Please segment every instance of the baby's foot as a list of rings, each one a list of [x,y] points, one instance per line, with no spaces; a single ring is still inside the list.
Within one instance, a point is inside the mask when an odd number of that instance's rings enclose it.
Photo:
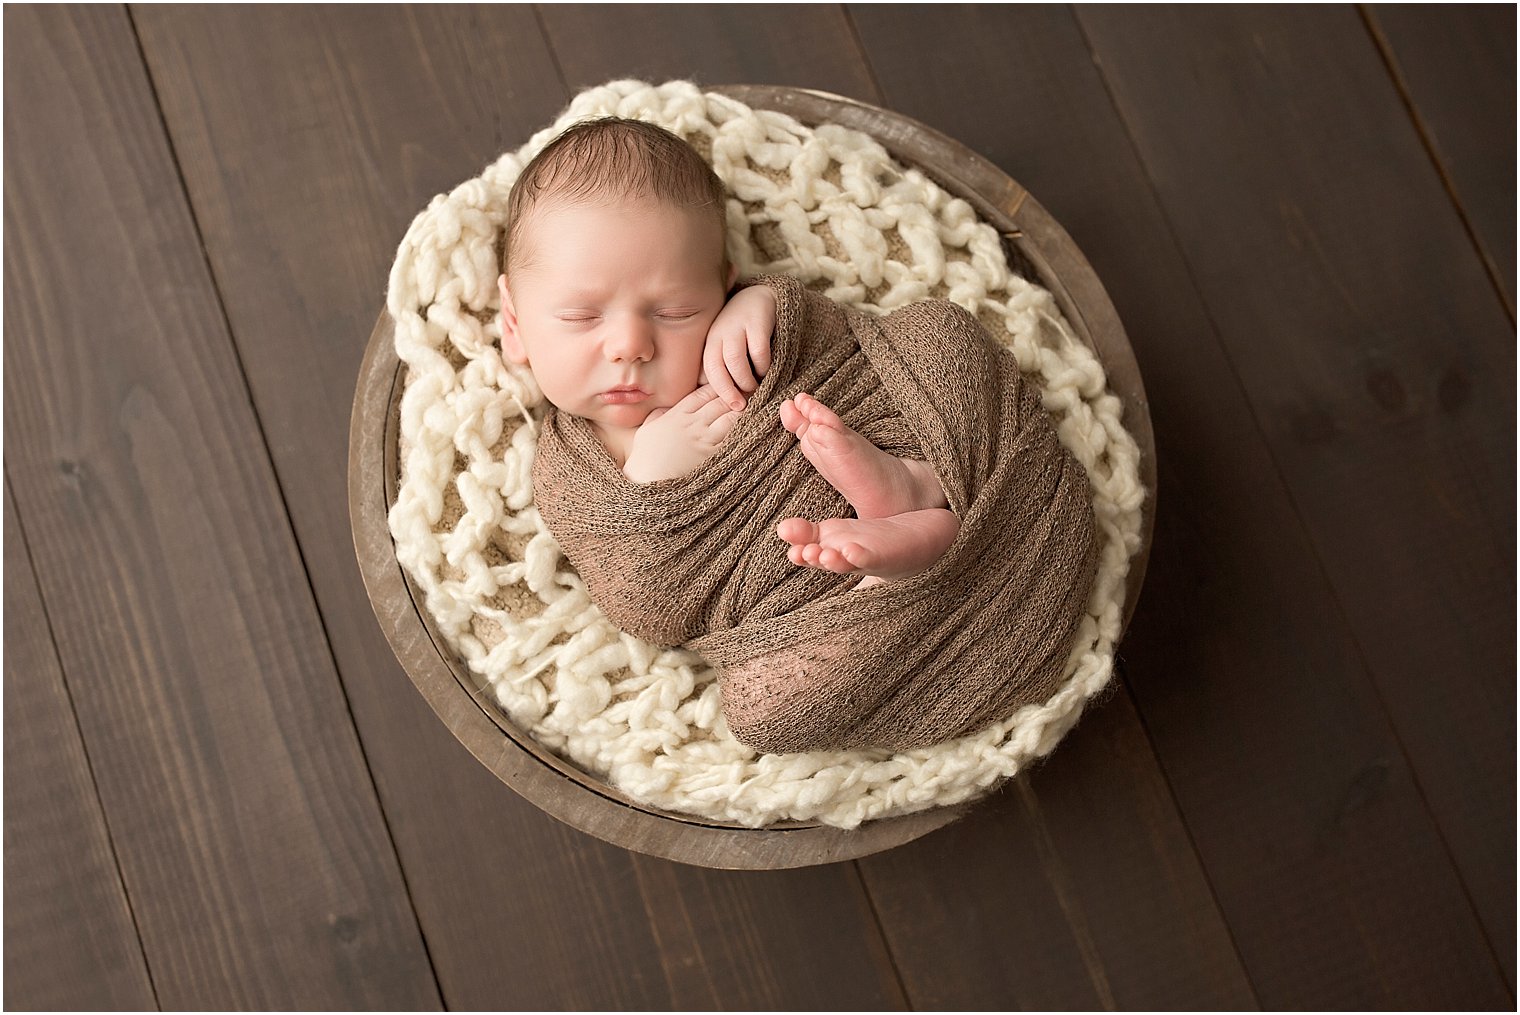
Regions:
[[[841,574],[861,572],[882,580],[905,578],[922,572],[939,560],[958,534],[960,521],[955,514],[941,507],[907,512],[888,518],[864,519],[834,518],[815,523],[800,517],[786,518],[777,527],[778,536],[792,544],[787,556],[795,565],[815,567]]]
[[[859,519],[875,519],[947,505],[943,490],[926,462],[900,459],[882,450],[848,426],[830,408],[805,391],[781,403],[780,416],[784,427],[797,436],[803,453],[825,479],[850,503]]]

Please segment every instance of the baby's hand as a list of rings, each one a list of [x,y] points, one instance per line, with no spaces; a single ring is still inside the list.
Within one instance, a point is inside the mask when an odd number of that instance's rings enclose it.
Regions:
[[[718,397],[736,411],[742,411],[746,404],[745,393],[755,391],[759,385],[757,377],[763,377],[771,365],[771,341],[775,323],[775,293],[767,286],[758,283],[741,290],[727,302],[711,326],[705,342],[703,356],[703,381],[712,385]]]
[[[717,396],[712,385],[703,385],[668,409],[662,407],[653,410],[635,432],[623,470],[627,477],[638,484],[686,475],[711,456],[732,430],[739,416]]]

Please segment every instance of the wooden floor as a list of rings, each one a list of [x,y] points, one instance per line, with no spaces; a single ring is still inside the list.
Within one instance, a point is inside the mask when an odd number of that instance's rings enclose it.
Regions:
[[[4,1003],[7,1008],[873,1008],[1513,1008],[1515,1004],[1515,8],[1104,8],[921,7],[35,8],[4,9],[5,198],[4,355]],[[345,492],[347,426],[356,373],[403,230],[427,201],[527,139],[585,85],[626,76],[812,86],[893,108],[954,136],[1003,167],[1064,223],[1106,284],[1133,341],[1155,420],[1161,490],[1150,573],[1122,658],[1123,685],[1042,765],[944,831],[858,862],[778,873],[711,872],[627,853],[558,824],[503,787],[452,738],[392,659],[353,561]]]

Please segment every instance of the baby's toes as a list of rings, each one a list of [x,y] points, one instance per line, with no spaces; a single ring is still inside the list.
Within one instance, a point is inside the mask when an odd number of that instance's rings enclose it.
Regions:
[[[832,429],[843,429],[845,425],[838,415],[828,406],[820,401],[815,397],[804,392],[797,395],[797,405],[810,422]]]
[[[786,430],[795,434],[800,423],[805,422],[805,418],[790,399],[781,402],[779,409],[781,422]]]
[[[838,550],[833,548],[825,548],[820,555],[819,566],[827,570],[837,573],[844,574],[855,570],[856,566]]]
[[[846,561],[851,564],[852,569],[861,570],[872,568],[879,563],[879,554],[863,547],[859,543],[850,542],[843,545],[839,552]]]
[[[804,518],[798,517],[783,519],[777,526],[777,533],[780,538],[794,545],[816,542],[819,538],[816,524]]]

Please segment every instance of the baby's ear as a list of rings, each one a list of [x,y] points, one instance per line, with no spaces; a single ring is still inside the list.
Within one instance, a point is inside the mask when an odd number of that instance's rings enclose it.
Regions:
[[[508,286],[506,277],[503,273],[498,280],[501,299],[501,309],[502,351],[505,358],[514,363],[523,365],[529,362],[519,331],[517,317]]]

